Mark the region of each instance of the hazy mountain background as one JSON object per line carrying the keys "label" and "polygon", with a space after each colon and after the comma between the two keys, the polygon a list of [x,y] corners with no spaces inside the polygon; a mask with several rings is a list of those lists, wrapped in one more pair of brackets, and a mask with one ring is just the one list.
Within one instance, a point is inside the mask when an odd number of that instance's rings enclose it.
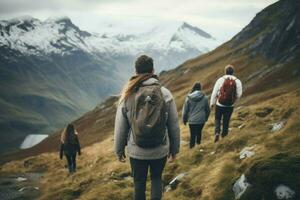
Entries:
{"label": "hazy mountain background", "polygon": [[85,112],[89,111],[109,95],[119,93],[125,82],[133,72],[134,61],[137,56],[146,53],[154,58],[157,72],[175,67],[187,59],[209,51],[221,43],[216,38],[202,30],[185,22],[181,22],[152,24],[143,31],[127,31],[116,25],[104,27],[100,33],[90,33],[81,29],[73,23],[69,17],[52,18],[42,21],[28,16],[0,21],[0,109],[0,151],[15,149],[19,147],[27,134],[48,134],[64,126],[71,120],[75,119]]}

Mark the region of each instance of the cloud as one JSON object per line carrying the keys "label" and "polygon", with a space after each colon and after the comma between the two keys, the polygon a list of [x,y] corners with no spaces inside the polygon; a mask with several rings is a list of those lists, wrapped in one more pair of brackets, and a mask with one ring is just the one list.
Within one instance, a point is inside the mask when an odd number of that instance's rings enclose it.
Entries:
{"label": "cloud", "polygon": [[[277,1],[275,0],[212,0],[124,0],[0,0],[0,18],[5,19],[22,15],[31,15],[35,17],[43,19],[59,15],[66,15],[75,19],[79,26],[85,27],[89,29],[94,29],[97,24],[97,19],[102,20],[108,20],[109,18],[117,20],[121,23],[126,23],[126,21],[134,19],[152,19],[163,20],[186,21],[214,33],[221,37],[223,34],[227,38],[231,36],[247,25],[254,16],[258,12],[268,5]],[[221,29],[223,33],[219,30]]]}

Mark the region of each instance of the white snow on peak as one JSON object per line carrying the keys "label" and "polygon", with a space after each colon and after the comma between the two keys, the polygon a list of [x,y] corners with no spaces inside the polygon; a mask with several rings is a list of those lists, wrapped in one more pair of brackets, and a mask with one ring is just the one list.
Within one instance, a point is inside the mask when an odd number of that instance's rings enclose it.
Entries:
{"label": "white snow on peak", "polygon": [[32,147],[36,145],[42,141],[49,136],[44,134],[40,134],[34,135],[36,134],[31,134],[27,136],[26,137],[20,147],[22,149],[26,149]]}
{"label": "white snow on peak", "polygon": [[176,41],[178,45],[178,42],[179,40],[182,46],[184,44],[190,47],[194,47],[201,51],[202,52],[206,52],[216,47],[220,44],[220,42],[213,38],[206,38],[200,35],[194,31],[190,29],[186,28],[179,28],[175,34],[173,35],[172,39]]}
{"label": "white snow on peak", "polygon": [[[90,52],[114,54],[131,54],[136,55],[144,51],[151,52],[155,51],[166,52],[170,50],[179,52],[191,49],[195,49],[203,53],[213,49],[221,43],[213,38],[206,38],[188,28],[179,28],[183,26],[182,22],[178,22],[168,23],[164,22],[156,23],[152,22],[142,26],[142,21],[139,22],[144,29],[138,30],[128,30],[128,24],[125,26],[121,24],[107,24],[103,27],[102,31],[97,34],[92,34],[82,38],[78,29],[65,23],[60,23],[70,20],[68,17],[50,18],[44,21],[41,21],[28,16],[19,19],[18,24],[10,26],[8,33],[5,29],[0,29],[2,35],[0,38],[0,46],[6,46],[19,51],[26,55],[55,54],[66,54],[70,53],[70,49],[79,50]],[[25,30],[19,27],[27,18],[32,25]],[[4,26],[6,21],[0,21]]]}
{"label": "white snow on peak", "polygon": [[45,22],[51,23],[65,20],[70,20],[70,18],[66,16],[59,16],[57,17],[50,17],[45,20]]}

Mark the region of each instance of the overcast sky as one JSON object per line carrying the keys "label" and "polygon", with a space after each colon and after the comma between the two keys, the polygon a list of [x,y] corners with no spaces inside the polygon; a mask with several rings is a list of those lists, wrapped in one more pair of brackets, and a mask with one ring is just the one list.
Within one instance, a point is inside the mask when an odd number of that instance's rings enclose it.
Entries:
{"label": "overcast sky", "polygon": [[7,19],[21,16],[28,15],[44,20],[50,17],[68,16],[72,19],[74,23],[82,29],[94,32],[101,30],[101,26],[105,23],[123,24],[138,22],[147,26],[148,21],[185,21],[210,33],[214,36],[222,40],[226,40],[233,36],[251,21],[255,14],[267,6],[277,1],[275,0],[0,0],[0,19]]}

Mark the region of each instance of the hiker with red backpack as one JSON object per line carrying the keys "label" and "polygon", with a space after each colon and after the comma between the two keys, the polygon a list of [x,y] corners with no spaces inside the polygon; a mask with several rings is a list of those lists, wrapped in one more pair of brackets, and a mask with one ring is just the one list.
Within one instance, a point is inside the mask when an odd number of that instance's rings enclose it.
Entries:
{"label": "hiker with red backpack", "polygon": [[115,151],[120,162],[125,162],[125,147],[127,144],[127,155],[129,156],[134,182],[134,200],[146,200],[145,192],[148,171],[150,168],[151,186],[151,199],[160,200],[162,197],[162,174],[168,157],[171,162],[176,158],[176,154],[179,152],[180,140],[180,132],[178,120],[178,116],[175,102],[170,91],[161,85],[157,77],[154,73],[153,62],[152,58],[142,54],[136,61],[135,66],[136,74],[129,81],[122,93],[117,110],[115,123],[114,138]]}
{"label": "hiker with red backpack", "polygon": [[222,135],[221,133],[222,138],[228,135],[229,124],[231,116],[233,112],[234,107],[234,103],[242,96],[242,84],[240,80],[234,76],[234,68],[231,64],[225,67],[225,75],[219,78],[215,84],[211,95],[211,99],[210,103],[211,109],[216,104],[215,113],[215,143],[219,141],[221,130],[221,119],[223,124],[222,131]]}

